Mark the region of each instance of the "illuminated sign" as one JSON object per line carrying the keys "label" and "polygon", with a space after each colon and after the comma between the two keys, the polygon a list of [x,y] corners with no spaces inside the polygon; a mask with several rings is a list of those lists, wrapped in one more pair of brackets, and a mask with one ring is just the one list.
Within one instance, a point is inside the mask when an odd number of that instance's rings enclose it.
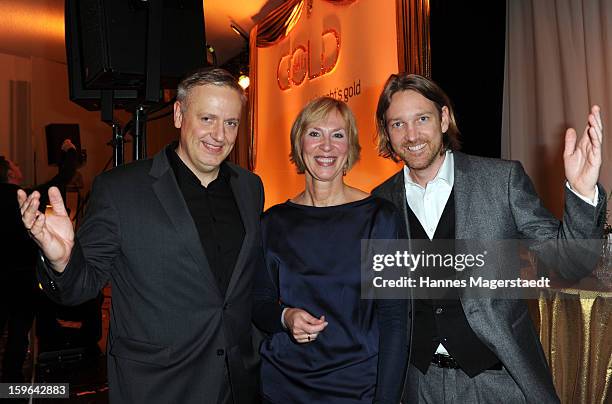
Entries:
{"label": "illuminated sign", "polygon": [[323,32],[321,36],[321,53],[317,56],[311,46],[310,40],[308,40],[306,45],[298,45],[291,51],[280,58],[277,68],[277,82],[280,89],[284,91],[302,84],[306,78],[311,80],[324,75],[332,71],[336,65],[339,57],[340,49],[340,33],[333,29],[330,29]]}

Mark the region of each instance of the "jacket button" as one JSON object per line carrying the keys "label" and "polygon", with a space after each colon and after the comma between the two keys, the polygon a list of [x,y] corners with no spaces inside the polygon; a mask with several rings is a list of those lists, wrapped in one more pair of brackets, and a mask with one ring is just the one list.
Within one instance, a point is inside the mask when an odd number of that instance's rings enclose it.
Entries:
{"label": "jacket button", "polygon": [[443,313],[443,308],[439,307],[437,309],[436,307],[435,313],[438,314],[438,315]]}
{"label": "jacket button", "polygon": [[57,289],[57,287],[54,281],[50,280],[52,281],[49,281],[49,283],[51,290],[56,291]]}
{"label": "jacket button", "polygon": [[224,354],[224,350],[222,349],[218,349],[216,353],[217,353],[217,356],[223,356]]}

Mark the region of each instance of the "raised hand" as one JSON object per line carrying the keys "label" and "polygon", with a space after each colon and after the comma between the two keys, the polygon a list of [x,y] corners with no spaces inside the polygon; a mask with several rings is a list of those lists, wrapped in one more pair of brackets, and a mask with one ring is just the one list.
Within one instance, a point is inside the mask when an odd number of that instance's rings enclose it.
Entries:
{"label": "raised hand", "polygon": [[574,191],[588,198],[593,199],[595,194],[595,187],[597,183],[602,162],[602,147],[603,127],[601,119],[599,106],[594,105],[591,109],[588,119],[588,123],[581,138],[577,141],[577,135],[575,130],[571,128],[566,131],[565,140],[565,149],[563,154],[566,178]]}
{"label": "raised hand", "polygon": [[74,245],[74,230],[70,219],[67,213],[59,190],[55,187],[51,187],[48,192],[49,196],[49,200],[52,207],[52,212],[45,214],[41,213],[38,209],[40,204],[40,195],[38,191],[34,191],[29,197],[23,190],[18,190],[17,197],[21,212],[23,224],[31,236],[41,249],[45,257],[54,270],[58,272],[63,272],[70,258],[71,252]]}
{"label": "raised hand", "polygon": [[64,140],[61,146],[61,150],[65,152],[71,149],[76,149],[76,146],[71,142],[72,141],[68,138]]}
{"label": "raised hand", "polygon": [[288,308],[284,314],[284,321],[293,338],[299,343],[308,343],[313,341],[317,338],[318,334],[326,328],[328,324],[325,320],[325,315],[318,318],[314,317],[304,310],[297,308]]}

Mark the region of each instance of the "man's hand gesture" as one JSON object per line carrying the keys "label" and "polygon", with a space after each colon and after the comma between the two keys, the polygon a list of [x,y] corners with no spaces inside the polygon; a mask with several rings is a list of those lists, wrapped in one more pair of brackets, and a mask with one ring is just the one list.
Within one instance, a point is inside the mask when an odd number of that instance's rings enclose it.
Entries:
{"label": "man's hand gesture", "polygon": [[593,199],[595,195],[595,187],[597,183],[602,162],[602,147],[603,127],[600,115],[600,106],[594,105],[591,109],[588,119],[588,123],[581,138],[577,142],[577,135],[575,130],[571,128],[566,131],[565,140],[565,149],[563,154],[566,177],[572,189],[581,195],[590,199]]}
{"label": "man's hand gesture", "polygon": [[74,231],[72,223],[67,213],[59,190],[55,187],[51,187],[48,191],[52,212],[45,214],[41,213],[38,209],[40,204],[40,193],[36,190],[29,196],[22,190],[18,190],[17,197],[21,212],[23,224],[31,236],[41,249],[49,264],[58,272],[63,272],[70,258],[71,252],[74,245]]}

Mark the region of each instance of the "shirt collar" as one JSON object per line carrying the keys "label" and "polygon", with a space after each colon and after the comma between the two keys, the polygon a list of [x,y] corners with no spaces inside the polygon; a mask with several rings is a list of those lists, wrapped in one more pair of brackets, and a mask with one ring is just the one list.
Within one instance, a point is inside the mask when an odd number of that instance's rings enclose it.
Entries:
{"label": "shirt collar", "polygon": [[[434,179],[429,182],[438,182],[442,181],[452,188],[454,184],[454,159],[452,151],[448,150],[445,153],[444,161]],[[409,184],[411,185],[421,187],[412,180],[409,174],[411,170],[405,165],[403,169],[404,173],[404,178],[405,184]]]}
{"label": "shirt collar", "polygon": [[[201,186],[200,180],[182,160],[176,152],[177,143],[175,142],[166,149],[166,154],[171,167],[180,186],[185,180]],[[230,177],[234,171],[224,162],[222,161],[217,178],[225,182],[229,182]]]}

